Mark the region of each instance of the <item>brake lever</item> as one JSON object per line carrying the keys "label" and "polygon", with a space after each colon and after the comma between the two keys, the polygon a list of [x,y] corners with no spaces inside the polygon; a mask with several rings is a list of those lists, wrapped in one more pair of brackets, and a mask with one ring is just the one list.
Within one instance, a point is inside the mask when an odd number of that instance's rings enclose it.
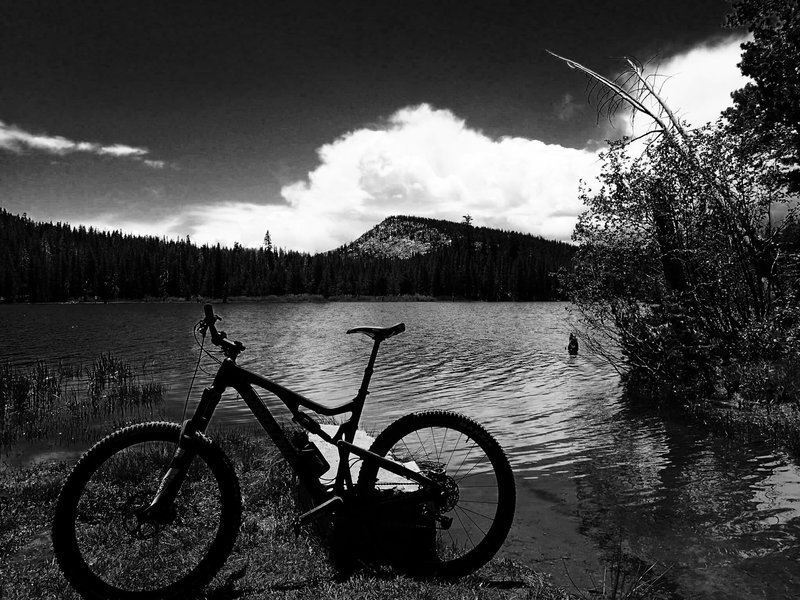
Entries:
{"label": "brake lever", "polygon": [[200,333],[203,338],[206,334],[208,329],[208,325],[206,323],[204,319],[198,322],[195,327],[195,331],[196,331]]}

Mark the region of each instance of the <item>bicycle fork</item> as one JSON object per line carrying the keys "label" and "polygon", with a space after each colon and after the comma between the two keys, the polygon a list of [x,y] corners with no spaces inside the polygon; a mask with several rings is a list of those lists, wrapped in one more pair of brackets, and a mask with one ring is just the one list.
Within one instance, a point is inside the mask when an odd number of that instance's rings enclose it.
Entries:
{"label": "bicycle fork", "polygon": [[140,526],[145,523],[166,524],[172,521],[175,516],[174,502],[185,479],[189,468],[196,453],[192,446],[192,433],[187,432],[192,421],[186,421],[182,428],[178,444],[171,460],[167,471],[162,478],[158,488],[150,504],[136,515]]}
{"label": "bicycle fork", "polygon": [[194,436],[204,431],[225,388],[217,385],[213,385],[203,391],[200,402],[193,417],[183,423],[179,437],[178,443],[167,470],[162,479],[150,505],[143,509],[137,514],[138,526],[148,523],[153,523],[162,525],[171,522],[175,515],[174,503],[187,474],[196,453]]}

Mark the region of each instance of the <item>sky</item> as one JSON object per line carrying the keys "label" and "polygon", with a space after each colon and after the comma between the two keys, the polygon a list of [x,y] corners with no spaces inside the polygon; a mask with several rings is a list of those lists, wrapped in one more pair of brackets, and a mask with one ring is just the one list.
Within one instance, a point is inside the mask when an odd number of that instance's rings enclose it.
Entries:
{"label": "sky", "polygon": [[247,0],[236,2],[140,0],[0,0],[0,208],[40,221],[61,222],[210,244],[259,246],[268,230],[274,246],[310,252],[327,251],[353,240],[388,216],[402,214],[461,221],[468,213],[474,224],[568,240],[580,211],[579,182],[596,178],[605,141],[630,132],[624,119],[611,125],[588,104],[586,79],[546,52],[552,50],[613,78],[623,67],[621,57],[634,56],[666,75],[663,91],[673,109],[695,126],[714,120],[730,102],[730,93],[745,83],[737,68],[745,32],[723,28],[729,5],[725,0]]}

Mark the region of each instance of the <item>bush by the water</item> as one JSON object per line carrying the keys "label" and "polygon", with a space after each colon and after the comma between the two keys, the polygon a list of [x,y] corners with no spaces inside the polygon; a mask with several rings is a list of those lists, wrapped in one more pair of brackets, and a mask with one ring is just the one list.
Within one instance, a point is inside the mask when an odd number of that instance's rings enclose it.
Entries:
{"label": "bush by the water", "polygon": [[679,120],[658,94],[659,83],[637,63],[629,59],[630,70],[613,83],[571,60],[567,62],[598,81],[600,106],[615,108],[626,102],[652,123],[647,146],[630,156],[630,140],[616,141],[605,155],[599,190],[584,186],[581,198],[587,209],[580,217],[572,238],[579,244],[572,270],[563,277],[570,297],[586,322],[589,340],[625,374],[628,387],[673,404],[688,404],[711,397],[747,404],[797,402],[800,385],[800,278],[800,225],[797,199],[788,192],[784,166],[774,159],[770,147],[749,145],[749,133],[722,121],[692,130]]}

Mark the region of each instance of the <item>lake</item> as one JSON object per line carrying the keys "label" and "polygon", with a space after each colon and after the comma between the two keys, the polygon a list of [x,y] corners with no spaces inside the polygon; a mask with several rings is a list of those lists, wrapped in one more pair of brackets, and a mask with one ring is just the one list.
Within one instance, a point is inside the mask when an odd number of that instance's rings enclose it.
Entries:
{"label": "lake", "polygon": [[[600,359],[584,350],[571,357],[565,348],[572,327],[567,304],[558,303],[252,303],[217,305],[215,310],[225,318],[219,326],[248,347],[238,362],[321,403],[339,404],[355,396],[372,343],[364,336],[345,335],[346,329],[359,325],[389,325],[404,321],[408,331],[383,343],[363,420],[368,430],[376,431],[407,412],[435,408],[461,411],[484,424],[506,449],[516,474],[519,501],[515,523],[500,556],[514,558],[550,574],[556,582],[575,592],[572,582],[584,591],[603,577],[603,560],[621,552],[629,569],[668,568],[665,585],[680,597],[703,599],[800,598],[800,466],[780,451],[706,435],[700,430],[632,408],[622,400],[618,374]],[[112,304],[108,305],[0,305],[0,325],[5,333],[0,359],[19,365],[42,359],[86,364],[105,351],[145,367],[150,375],[168,386],[166,413],[179,420],[198,353],[191,329],[203,314],[199,304]],[[77,454],[87,443],[66,446],[45,443],[18,448],[4,459],[13,462]],[[220,424],[250,426],[256,422],[234,395],[226,395],[214,418]],[[195,402],[211,377],[200,372],[190,402]],[[213,373],[213,362],[204,360],[205,370]]]}

